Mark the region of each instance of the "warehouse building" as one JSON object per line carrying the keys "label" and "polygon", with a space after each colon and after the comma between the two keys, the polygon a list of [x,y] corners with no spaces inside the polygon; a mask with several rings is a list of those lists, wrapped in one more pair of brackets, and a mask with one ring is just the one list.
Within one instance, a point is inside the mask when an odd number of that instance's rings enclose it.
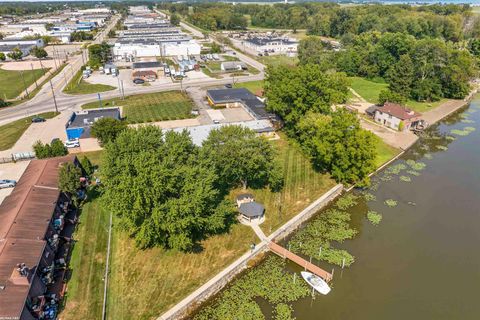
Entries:
{"label": "warehouse building", "polygon": [[244,42],[245,46],[246,46],[254,50],[258,53],[265,53],[288,54],[296,54],[298,45],[298,41],[286,38],[260,38],[256,37],[248,39]]}
{"label": "warehouse building", "polygon": [[178,37],[169,37],[153,39],[132,39],[127,40],[121,39],[114,44],[113,51],[114,58],[121,58],[129,56],[136,57],[154,57],[167,56],[190,55],[199,55],[202,47],[194,40],[186,36],[180,36]]}

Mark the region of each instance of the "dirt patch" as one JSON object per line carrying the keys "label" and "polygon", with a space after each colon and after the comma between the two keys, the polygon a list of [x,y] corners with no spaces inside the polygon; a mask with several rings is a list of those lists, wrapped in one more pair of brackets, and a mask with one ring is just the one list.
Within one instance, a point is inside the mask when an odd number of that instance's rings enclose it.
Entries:
{"label": "dirt patch", "polygon": [[[42,60],[41,65],[39,60],[25,61],[14,61],[2,63],[0,68],[6,70],[31,70],[33,64],[33,69],[41,69],[43,64],[43,68],[49,68],[54,69],[55,67],[55,63],[53,59],[51,60]],[[58,60],[56,65],[60,65],[61,64]]]}

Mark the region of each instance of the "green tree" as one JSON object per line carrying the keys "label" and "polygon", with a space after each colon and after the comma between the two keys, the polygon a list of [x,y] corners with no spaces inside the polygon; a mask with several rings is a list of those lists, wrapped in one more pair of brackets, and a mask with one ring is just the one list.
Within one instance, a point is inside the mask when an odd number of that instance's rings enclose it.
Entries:
{"label": "green tree", "polygon": [[180,18],[177,14],[173,13],[172,13],[170,17],[170,23],[175,26],[181,25],[180,24]]}
{"label": "green tree", "polygon": [[389,89],[393,92],[404,97],[410,97],[411,87],[414,80],[414,66],[412,61],[409,55],[405,54],[401,55],[397,63],[392,66],[389,71],[388,76]]}
{"label": "green tree", "polygon": [[0,52],[0,61],[5,61],[6,59],[6,57],[4,53],[2,52]]}
{"label": "green tree", "polygon": [[108,37],[111,38],[115,38],[116,36],[116,34],[115,29],[114,31],[113,29],[108,32]]}
{"label": "green tree", "polygon": [[127,128],[127,123],[123,121],[111,118],[101,118],[94,123],[91,128],[91,135],[99,140],[100,144],[104,145],[115,140],[120,133]]}
{"label": "green tree", "polygon": [[7,54],[7,56],[13,60],[18,61],[16,60],[21,60],[23,56],[23,52],[17,47],[15,47],[12,51]]}
{"label": "green tree", "polygon": [[103,64],[109,61],[111,57],[110,47],[106,42],[102,42],[104,43],[91,45],[88,47],[89,57],[89,63],[93,68],[97,68]]}
{"label": "green tree", "polygon": [[218,175],[220,183],[223,188],[234,187],[240,185],[245,189],[250,185],[255,188],[260,188],[273,182],[272,189],[276,189],[281,188],[282,183],[280,173],[271,173],[279,169],[274,160],[276,155],[272,146],[266,139],[257,136],[255,132],[245,127],[235,125],[231,125],[212,130],[202,146],[201,153],[201,157],[213,170]]}
{"label": "green tree", "polygon": [[364,183],[368,182],[368,174],[374,171],[375,167],[376,151],[376,138],[372,133],[361,128],[357,116],[343,109],[340,109],[327,115],[311,112],[304,116],[298,125],[297,130],[299,133],[299,140],[302,147],[310,156],[314,165],[319,169],[330,172],[333,178],[339,182],[348,183]]}
{"label": "green tree", "polygon": [[91,176],[94,172],[95,167],[94,166],[91,162],[89,158],[87,156],[83,156],[81,160],[80,161],[81,165],[87,176]]}
{"label": "green tree", "polygon": [[267,70],[267,77],[265,83],[265,92],[267,99],[267,108],[280,116],[284,120],[286,127],[290,133],[294,133],[294,126],[308,111],[329,114],[331,110],[332,105],[346,102],[348,95],[348,81],[345,75],[340,73],[326,73],[322,71],[320,67],[316,65],[309,64],[291,68],[283,66],[275,67],[269,67]]}
{"label": "green tree", "polygon": [[407,100],[404,96],[395,92],[394,92],[389,89],[385,90],[382,90],[379,94],[379,105],[383,105],[387,102],[397,103],[400,104],[404,104]]}
{"label": "green tree", "polygon": [[335,61],[334,56],[331,45],[327,42],[323,42],[319,37],[310,36],[305,39],[301,40],[298,47],[298,57],[301,64],[314,64],[319,65],[322,70],[335,69]]}
{"label": "green tree", "polygon": [[43,59],[47,57],[48,55],[48,54],[45,49],[35,46],[35,47],[31,49],[30,54],[34,56],[39,59]]}
{"label": "green tree", "polygon": [[70,162],[66,162],[60,167],[59,174],[59,189],[63,192],[67,193],[75,198],[77,191],[81,187],[81,183],[80,179],[82,175],[81,169]]}
{"label": "green tree", "polygon": [[68,150],[66,148],[60,140],[56,140],[51,143],[52,144],[45,143],[47,144],[44,144],[40,141],[35,142],[34,146],[33,144],[33,149],[37,158],[40,159],[61,156],[68,154]]}
{"label": "green tree", "polygon": [[169,131],[164,135],[159,127],[147,126],[135,129],[129,128],[120,133],[114,143],[110,143],[105,146],[102,169],[103,181],[105,186],[104,205],[119,217],[119,226],[130,234],[135,240],[138,246],[143,248],[157,246],[187,251],[193,249],[198,241],[212,234],[227,230],[236,211],[232,203],[224,200],[224,194],[214,187],[218,183],[216,174],[210,168],[199,164],[198,151],[187,132],[178,133]]}

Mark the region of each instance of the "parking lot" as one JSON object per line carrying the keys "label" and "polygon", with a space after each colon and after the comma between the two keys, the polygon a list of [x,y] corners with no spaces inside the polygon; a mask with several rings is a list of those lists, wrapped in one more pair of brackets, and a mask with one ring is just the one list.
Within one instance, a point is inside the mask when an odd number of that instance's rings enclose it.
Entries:
{"label": "parking lot", "polygon": [[[6,179],[18,181],[22,175],[28,165],[31,161],[20,161],[16,163],[12,163],[0,164],[0,180]],[[5,198],[13,191],[13,188],[6,188],[4,189],[0,189],[0,205]]]}

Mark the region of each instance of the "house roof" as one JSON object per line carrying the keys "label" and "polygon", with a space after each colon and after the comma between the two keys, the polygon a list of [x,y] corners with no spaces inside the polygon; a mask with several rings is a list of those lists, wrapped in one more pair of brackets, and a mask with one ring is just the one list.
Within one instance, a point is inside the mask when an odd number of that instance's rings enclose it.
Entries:
{"label": "house roof", "polygon": [[264,209],[265,210],[263,205],[254,201],[252,202],[244,203],[240,205],[239,210],[240,213],[245,216],[250,217],[256,217],[260,216],[264,213]]}
{"label": "house roof", "polygon": [[20,277],[16,271],[16,265],[23,262],[31,270],[37,267],[42,257],[46,243],[44,239],[50,221],[54,212],[56,203],[60,194],[58,187],[58,170],[62,163],[75,161],[75,155],[41,160],[31,161],[13,191],[0,205],[0,286],[4,287],[0,291],[0,318],[11,318],[20,319],[24,306],[34,278],[32,270],[28,277]]}
{"label": "house roof", "polygon": [[402,120],[406,120],[419,117],[421,116],[421,114],[405,107],[395,103],[386,102],[383,107],[377,108],[377,112],[378,111],[385,113]]}
{"label": "house roof", "polygon": [[249,199],[253,199],[253,195],[249,193],[246,193],[238,195],[236,199],[242,201],[240,200]]}
{"label": "house roof", "polygon": [[244,62],[238,61],[226,61],[221,63],[224,69],[238,69],[240,66],[242,69],[247,68],[247,66]]}

